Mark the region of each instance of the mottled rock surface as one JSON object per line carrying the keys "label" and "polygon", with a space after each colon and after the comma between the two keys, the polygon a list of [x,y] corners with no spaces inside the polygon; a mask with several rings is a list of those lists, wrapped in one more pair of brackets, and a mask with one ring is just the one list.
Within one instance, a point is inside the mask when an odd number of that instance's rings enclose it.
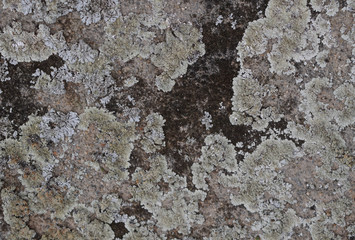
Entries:
{"label": "mottled rock surface", "polygon": [[320,239],[355,239],[355,24],[355,0],[171,0],[0,0],[0,239],[84,240],[137,239]]}

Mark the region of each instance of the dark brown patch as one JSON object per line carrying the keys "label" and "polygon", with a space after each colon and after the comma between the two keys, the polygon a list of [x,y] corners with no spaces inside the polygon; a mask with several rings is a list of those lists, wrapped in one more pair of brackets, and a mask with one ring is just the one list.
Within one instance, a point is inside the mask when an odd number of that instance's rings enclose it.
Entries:
{"label": "dark brown patch", "polygon": [[46,60],[41,62],[30,62],[32,63],[22,62],[15,65],[9,63],[8,66],[10,80],[4,82],[0,82],[0,88],[3,92],[0,113],[0,117],[8,117],[12,124],[13,129],[16,130],[28,120],[28,116],[33,114],[44,115],[47,109],[34,100],[35,90],[31,88],[33,85],[32,81],[36,78],[31,75],[38,69],[50,74],[52,66],[58,68],[63,65],[63,61],[60,57],[53,55]]}
{"label": "dark brown patch", "polygon": [[110,224],[110,226],[113,231],[115,235],[115,238],[122,238],[125,234],[129,232],[125,227],[125,224],[122,222],[120,222],[116,223],[114,222]]}
{"label": "dark brown patch", "polygon": [[125,214],[129,215],[130,216],[134,216],[136,217],[138,221],[145,221],[149,220],[152,216],[152,214],[147,210],[141,206],[141,204],[136,202],[132,202],[130,206],[125,206],[121,207],[121,211],[120,211],[122,215]]}

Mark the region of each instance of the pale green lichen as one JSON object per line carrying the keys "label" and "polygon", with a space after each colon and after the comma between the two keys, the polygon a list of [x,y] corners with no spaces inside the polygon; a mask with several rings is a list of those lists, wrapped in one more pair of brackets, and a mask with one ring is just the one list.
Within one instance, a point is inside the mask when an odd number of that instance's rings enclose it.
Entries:
{"label": "pale green lichen", "polygon": [[138,84],[138,81],[136,77],[132,76],[133,77],[127,78],[124,82],[124,86],[128,88],[134,86],[137,82]]}
{"label": "pale green lichen", "polygon": [[101,201],[95,200],[91,203],[91,207],[93,208],[93,212],[95,212],[96,218],[101,221],[110,224],[114,221],[114,217],[119,213],[122,201],[117,195],[104,195]]}
{"label": "pale green lichen", "polygon": [[154,52],[151,58],[153,64],[164,71],[157,79],[157,88],[164,91],[170,91],[174,84],[172,80],[176,79],[187,72],[187,67],[195,62],[199,57],[205,54],[204,44],[201,42],[202,36],[201,32],[193,26],[188,24],[181,24],[176,29],[168,30],[166,32],[166,41],[158,44],[154,48]]}
{"label": "pale green lichen", "polygon": [[220,240],[221,238],[224,239],[242,239],[247,237],[248,235],[246,229],[241,226],[240,225],[237,221],[234,221],[233,223],[233,227],[225,226],[221,226],[217,228],[212,229],[209,237],[204,237],[204,240]]}
{"label": "pale green lichen", "polygon": [[10,77],[8,77],[9,72],[8,69],[8,64],[6,60],[2,58],[0,58],[0,59],[4,61],[3,62],[0,66],[0,82],[10,81]]}
{"label": "pale green lichen", "polygon": [[92,213],[86,208],[82,206],[83,207],[78,207],[73,213],[73,218],[75,223],[78,224],[78,230],[83,237],[83,239],[95,239],[110,240],[114,239],[114,233],[109,225],[104,222],[100,221],[96,219],[90,221],[90,216]]}
{"label": "pale green lichen", "polygon": [[328,56],[329,52],[328,50],[324,50],[324,51],[318,53],[317,58],[316,56],[316,60],[319,66],[322,68],[326,67],[327,63]]}
{"label": "pale green lichen", "polygon": [[296,62],[314,57],[318,50],[317,40],[312,30],[307,28],[307,24],[310,20],[310,12],[306,5],[308,1],[304,0],[293,2],[282,0],[275,0],[269,2],[268,6],[265,12],[265,18],[250,24],[243,37],[242,42],[238,44],[238,52],[242,65],[245,57],[264,53],[268,42],[272,39],[276,37],[276,42],[272,46],[272,51],[267,55],[271,66],[270,71],[279,74],[290,74],[294,72],[295,68],[290,62],[293,58]]}
{"label": "pale green lichen", "polygon": [[[3,7],[31,16],[40,26],[36,33],[24,31],[18,22],[6,27],[0,35],[0,52],[5,58],[0,70],[1,81],[9,81],[7,61],[13,63],[46,60],[52,54],[58,54],[66,63],[61,67],[53,69],[50,75],[37,68],[34,90],[59,95],[66,94],[64,85],[71,83],[79,88],[89,107],[81,114],[50,109],[43,117],[31,115],[27,123],[21,126],[18,140],[10,138],[0,142],[1,164],[7,165],[22,185],[21,193],[5,187],[1,193],[5,220],[11,230],[5,239],[30,239],[36,233],[27,226],[31,215],[49,215],[52,221],[70,219],[71,229],[56,224],[42,235],[42,239],[114,239],[115,235],[109,225],[120,218],[121,206],[139,202],[152,216],[152,220],[139,221],[131,215],[124,222],[129,232],[122,239],[166,239],[168,234],[175,231],[187,239],[194,229],[204,223],[205,217],[198,211],[201,205],[207,212],[210,208],[203,202],[208,192],[188,189],[186,177],[179,176],[169,168],[174,159],[155,153],[165,146],[164,126],[165,121],[162,115],[152,112],[141,122],[140,117],[147,114],[146,110],[122,105],[122,113],[116,115],[98,107],[105,106],[115,94],[134,85],[138,81],[134,76],[123,82],[124,88],[117,88],[112,70],[137,57],[157,67],[156,88],[165,92],[171,91],[177,79],[186,73],[189,66],[205,53],[201,30],[189,23],[170,23],[170,16],[166,13],[169,3],[159,0],[149,0],[152,13],[130,13],[124,17],[119,14],[119,1],[113,0],[104,2],[91,0],[77,1],[48,0],[40,1],[22,0],[3,0]],[[266,68],[273,74],[304,89],[300,91],[300,104],[297,110],[305,116],[299,123],[289,122],[286,131],[292,138],[305,142],[299,150],[290,140],[277,140],[281,130],[271,129],[261,138],[262,144],[241,142],[237,143],[238,148],[257,149],[251,153],[239,152],[245,159],[237,163],[235,146],[221,133],[215,133],[207,136],[199,159],[192,164],[192,182],[198,190],[223,188],[226,197],[217,195],[218,200],[229,202],[239,209],[241,205],[257,216],[248,224],[241,226],[236,219],[231,225],[213,226],[209,239],[235,239],[246,238],[257,232],[262,239],[282,239],[291,237],[294,228],[303,225],[315,239],[341,238],[326,227],[332,223],[347,229],[349,238],[355,230],[347,224],[347,218],[351,213],[351,200],[344,194],[352,188],[349,178],[354,159],[342,135],[354,124],[355,103],[353,72],[349,73],[350,78],[341,83],[338,77],[317,77],[318,70],[304,67],[294,82],[295,63],[318,63],[326,75],[334,66],[327,60],[333,56],[337,42],[332,35],[334,20],[341,12],[354,9],[353,1],[347,0],[348,6],[340,11],[338,1],[310,0],[311,7],[320,13],[314,20],[310,20],[310,10],[305,1],[270,0],[264,18],[250,23],[238,47],[241,69],[234,81],[233,113],[230,119],[233,124],[251,125],[254,130],[266,131],[271,121],[277,123],[284,116],[276,106],[264,106],[265,98],[279,94],[277,87],[268,82],[278,82],[268,72],[266,83],[246,61],[263,54],[269,64]],[[293,208],[292,186],[284,181],[286,177],[281,169],[291,162],[297,161],[298,157],[320,159],[321,164],[315,167],[315,176],[325,181],[336,181],[339,187],[332,194],[344,196],[324,204],[318,202],[316,216],[307,220],[299,218]],[[105,26],[104,44],[94,49],[81,39],[67,47],[61,32],[52,35],[43,22],[50,23],[72,11],[78,11],[83,22],[87,25]],[[87,175],[103,177],[104,182],[121,187],[125,200],[120,199],[116,193],[108,192],[95,199],[85,198],[79,185],[69,181],[87,181]],[[134,143],[137,139],[137,152],[146,156],[141,167],[136,167],[132,176],[128,171]],[[344,26],[340,30],[342,39],[350,46],[353,42],[353,31]],[[207,111],[202,121],[208,131],[212,126],[212,120]],[[77,171],[75,177],[55,175],[57,171]],[[91,141],[95,150],[83,149],[80,141]],[[332,100],[320,98],[325,92]],[[144,131],[136,127],[136,123],[144,125]],[[348,59],[345,67],[351,67],[352,60]],[[186,159],[194,159],[187,153],[183,153]],[[331,211],[330,217],[324,214],[325,209]],[[187,144],[195,145],[196,141],[188,140]],[[64,18],[75,19],[75,14]],[[129,95],[130,102],[134,105],[134,99]],[[159,39],[159,34],[165,36],[165,40]],[[323,49],[317,51],[321,41]],[[60,156],[54,150],[62,151]]]}
{"label": "pale green lichen", "polygon": [[348,126],[354,123],[355,121],[355,88],[353,84],[348,83],[344,83],[336,89],[335,88],[334,94],[337,99],[341,100],[344,104],[344,109],[340,111],[337,111],[336,116],[335,114],[335,119],[338,125],[343,128]]}
{"label": "pale green lichen", "polygon": [[281,173],[276,172],[275,169],[284,165],[294,157],[296,152],[296,148],[292,142],[288,141],[266,140],[258,146],[256,150],[251,154],[246,155],[245,160],[239,164],[238,169],[235,174],[230,176],[222,174],[221,181],[222,185],[230,187],[240,187],[239,194],[230,196],[232,204],[237,205],[243,204],[249,211],[256,212],[261,209],[263,194],[267,192],[281,201],[292,202],[290,190],[291,190],[291,185],[286,183],[283,181],[284,177]]}
{"label": "pale green lichen", "polygon": [[[192,192],[186,188],[186,178],[177,175],[169,169],[167,167],[166,159],[162,154],[149,159],[151,165],[148,171],[138,168],[136,170],[131,179],[137,183],[137,187],[132,187],[132,191],[133,199],[140,201],[147,210],[153,214],[153,218],[156,219],[158,224],[164,232],[174,229],[183,234],[189,234],[191,228],[191,224],[202,224],[204,221],[203,215],[198,214],[198,201],[201,200],[203,201],[206,196],[205,192],[199,191]],[[158,184],[161,180],[169,184],[169,188],[168,192],[164,193],[160,190]]]}
{"label": "pale green lichen", "polygon": [[107,150],[108,152],[107,157],[100,160],[109,170],[108,178],[112,178],[118,180],[122,180],[127,178],[128,174],[125,169],[130,166],[129,159],[131,153],[133,149],[133,142],[138,138],[135,134],[134,123],[130,122],[126,123],[119,122],[113,114],[102,109],[92,108],[87,108],[84,113],[79,116],[80,120],[78,128],[82,131],[88,131],[89,126],[92,126],[99,131],[97,137],[103,142],[108,144]]}
{"label": "pale green lichen", "polygon": [[273,121],[278,122],[283,115],[276,112],[274,108],[270,107],[264,108],[262,110],[262,96],[270,95],[274,93],[275,91],[274,87],[267,85],[262,86],[257,79],[253,77],[252,73],[249,69],[245,69],[240,71],[239,76],[233,79],[233,88],[234,92],[233,101],[233,106],[232,108],[233,112],[230,116],[230,120],[232,124],[237,125],[245,124],[246,125],[252,125],[253,128],[257,130],[264,130],[268,126],[269,122]]}
{"label": "pale green lichen", "polygon": [[5,58],[13,60],[19,62],[42,61],[47,59],[51,55],[57,53],[59,49],[62,49],[66,43],[61,31],[51,36],[49,28],[46,25],[40,24],[36,34],[32,32],[27,32],[22,29],[21,23],[17,22],[13,22],[12,27],[8,25],[4,28],[3,33],[0,33],[0,52]]}
{"label": "pale green lichen", "polygon": [[5,222],[10,226],[10,232],[7,234],[6,239],[13,240],[27,239],[31,239],[36,235],[35,231],[30,229],[27,225],[27,223],[29,220],[29,208],[27,202],[20,198],[14,191],[14,189],[9,189],[5,188],[7,189],[2,189],[1,194],[2,206],[4,217]]}
{"label": "pale green lichen", "polygon": [[209,175],[216,167],[220,169],[224,169],[229,172],[233,172],[237,170],[236,152],[233,144],[224,136],[219,134],[210,135],[205,138],[205,146],[202,147],[202,154],[198,162],[193,164],[191,168],[193,176],[193,182],[197,188],[207,190],[208,186],[205,179],[210,177]]}
{"label": "pale green lichen", "polygon": [[[85,90],[83,94],[84,94],[86,103],[90,106],[94,106],[98,107],[105,106],[112,96],[114,92],[115,88],[115,82],[110,73],[110,68],[103,70],[93,68],[92,64],[97,62],[86,62],[84,63],[79,63],[64,65],[58,69],[52,68],[51,76],[42,73],[40,74],[37,72],[35,76],[39,75],[36,83],[35,88],[45,91],[45,90],[49,91],[54,94],[61,94],[65,93],[64,87],[66,82],[71,82],[77,84],[81,84]],[[101,61],[98,58],[97,61]]]}
{"label": "pale green lichen", "polygon": [[115,60],[116,59],[123,62],[127,62],[137,56],[144,58],[148,58],[152,51],[151,47],[153,38],[155,37],[155,33],[145,30],[141,25],[142,17],[139,15],[135,15],[131,14],[131,15],[119,18],[114,22],[106,27],[105,30],[106,33],[104,45],[100,49],[100,51],[111,60]]}
{"label": "pale green lichen", "polygon": [[38,69],[37,69],[35,73],[31,76],[37,77],[36,83],[34,87],[36,90],[40,90],[45,92],[49,92],[58,95],[64,94],[66,91],[65,92],[64,82],[54,77],[53,78],[49,75]]}
{"label": "pale green lichen", "polygon": [[165,120],[160,114],[156,113],[152,113],[146,117],[145,122],[146,120],[146,125],[144,128],[144,135],[142,140],[141,141],[142,147],[146,153],[152,153],[160,149],[165,146],[164,138],[165,138],[164,134],[163,127],[165,123]]}
{"label": "pale green lichen", "polygon": [[82,64],[89,63],[87,62],[93,63],[98,56],[98,51],[93,49],[87,44],[82,40],[79,40],[79,42],[72,45],[70,49],[63,50],[59,52],[59,56],[69,64],[73,64],[77,62]]}
{"label": "pale green lichen", "polygon": [[100,20],[104,20],[106,22],[112,22],[114,21],[121,15],[119,9],[119,1],[117,0],[98,1],[96,0],[85,0],[81,1],[78,1],[76,5],[75,4],[75,8],[79,13],[80,11],[80,16],[83,22],[87,25],[99,22]]}
{"label": "pale green lichen", "polygon": [[60,112],[56,112],[51,109],[47,114],[43,116],[40,125],[41,132],[40,133],[40,137],[48,142],[52,142],[56,144],[60,141],[64,141],[65,138],[70,138],[74,135],[76,126],[79,124],[79,119],[78,114],[74,112],[70,112],[66,114]]}

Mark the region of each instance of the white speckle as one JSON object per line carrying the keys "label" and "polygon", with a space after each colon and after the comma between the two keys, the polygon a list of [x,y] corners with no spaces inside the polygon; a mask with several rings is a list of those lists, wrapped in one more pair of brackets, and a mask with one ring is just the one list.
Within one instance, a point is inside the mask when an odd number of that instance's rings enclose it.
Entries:
{"label": "white speckle", "polygon": [[223,22],[223,16],[221,15],[219,15],[215,24],[217,26]]}
{"label": "white speckle", "polygon": [[204,111],[204,115],[202,119],[201,120],[202,124],[205,125],[206,129],[207,130],[208,130],[213,127],[212,121],[212,117],[209,112]]}
{"label": "white speckle", "polygon": [[223,105],[223,102],[220,102],[219,105],[219,110],[225,110],[226,107]]}
{"label": "white speckle", "polygon": [[231,24],[232,29],[235,30],[236,28],[237,20],[234,20]]}

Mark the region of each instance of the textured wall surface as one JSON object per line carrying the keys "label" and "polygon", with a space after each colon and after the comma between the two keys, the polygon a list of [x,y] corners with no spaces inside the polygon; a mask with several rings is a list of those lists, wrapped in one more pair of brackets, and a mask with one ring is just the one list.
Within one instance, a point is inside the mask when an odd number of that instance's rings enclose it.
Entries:
{"label": "textured wall surface", "polygon": [[86,240],[137,239],[250,239],[259,240],[298,239],[335,240],[355,238],[355,0],[101,0],[0,0],[0,239]]}

